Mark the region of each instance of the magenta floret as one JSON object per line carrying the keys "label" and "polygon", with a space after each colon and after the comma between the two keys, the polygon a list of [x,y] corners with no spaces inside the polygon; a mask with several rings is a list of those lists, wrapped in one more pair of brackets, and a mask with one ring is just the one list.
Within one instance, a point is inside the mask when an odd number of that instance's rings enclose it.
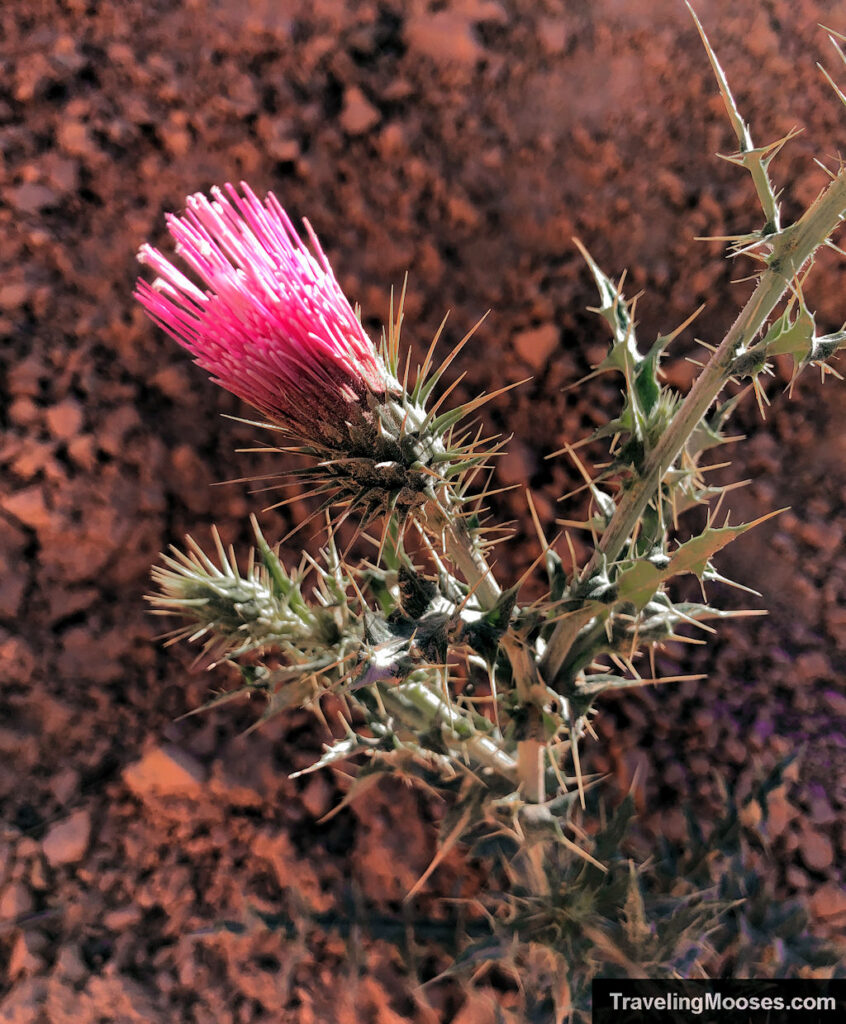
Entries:
{"label": "magenta floret", "polygon": [[242,182],[242,195],[233,185],[212,189],[212,200],[200,193],[188,197],[184,215],[168,214],[167,221],[178,254],[200,283],[194,282],[157,249],[144,244],[137,257],[158,275],[152,284],[139,279],[135,294],[153,320],[193,355],[196,363],[211,373],[214,381],[258,409],[265,417],[301,437],[336,443],[345,433],[345,423],[354,419],[368,391],[382,395],[386,389],[386,367],[341,289],[311,226],[304,221],[313,252],[303,243],[286,212],[271,192],[263,202]]}

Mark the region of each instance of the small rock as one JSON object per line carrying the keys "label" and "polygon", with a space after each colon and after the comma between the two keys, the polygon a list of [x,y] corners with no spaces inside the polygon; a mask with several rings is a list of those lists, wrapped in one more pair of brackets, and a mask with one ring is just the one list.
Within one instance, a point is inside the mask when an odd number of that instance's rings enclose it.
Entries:
{"label": "small rock", "polygon": [[78,948],[74,945],[62,945],[53,972],[58,976],[74,983],[81,982],[89,973]]}
{"label": "small rock", "polygon": [[79,185],[79,166],[77,161],[59,156],[56,152],[51,152],[44,160],[45,177],[48,183],[60,193],[68,193],[76,191]]}
{"label": "small rock", "polygon": [[46,892],[50,887],[50,882],[48,878],[43,858],[38,856],[30,863],[28,874],[28,881],[31,888],[37,892]]}
{"label": "small rock", "polygon": [[828,710],[839,717],[846,719],[846,696],[834,690],[827,690],[822,695],[822,699]]}
{"label": "small rock", "polygon": [[7,497],[0,499],[0,505],[23,524],[37,530],[43,529],[49,525],[52,517],[45,504],[43,490],[40,485],[34,485],[11,494]]}
{"label": "small rock", "polygon": [[748,829],[757,829],[762,821],[763,813],[760,803],[756,800],[751,800],[738,810],[738,816],[743,826]]}
{"label": "small rock", "polygon": [[80,777],[78,772],[70,768],[67,768],[57,773],[50,782],[50,789],[57,801],[62,805],[69,803],[73,798],[78,796],[80,789]]}
{"label": "small rock", "polygon": [[179,364],[173,364],[158,371],[151,379],[151,383],[168,397],[176,401],[182,401],[184,397],[190,390],[190,378],[186,372],[185,367]]}
{"label": "small rock", "polygon": [[67,399],[57,405],[50,407],[46,413],[47,426],[53,436],[58,439],[65,441],[69,440],[79,433],[83,420],[83,414],[78,402],[72,399]]}
{"label": "small rock", "polygon": [[538,37],[542,48],[547,55],[558,55],[564,52],[567,41],[567,28],[564,19],[540,18],[538,25]]}
{"label": "small rock", "polygon": [[10,191],[10,204],[20,212],[25,213],[37,213],[49,207],[57,205],[58,198],[55,192],[46,186],[35,183],[26,183]]}
{"label": "small rock", "polygon": [[767,795],[767,815],[766,826],[768,838],[773,839],[783,834],[789,823],[797,817],[798,811],[787,798],[784,787],[780,787]]}
{"label": "small rock", "polygon": [[29,397],[21,396],[13,401],[8,409],[8,416],[11,422],[20,426],[30,426],[38,420],[40,414],[38,406]]}
{"label": "small rock", "polygon": [[52,49],[52,60],[59,65],[72,73],[76,73],[86,66],[87,60],[81,50],[80,40],[69,34],[64,34],[57,37]]}
{"label": "small rock", "polygon": [[729,761],[735,764],[740,765],[744,764],[748,756],[748,750],[744,743],[736,736],[730,736],[724,742],[724,750]]}
{"label": "small rock", "polygon": [[85,854],[89,843],[91,828],[91,820],[89,810],[81,809],[71,814],[68,818],[58,822],[50,828],[42,843],[42,850],[49,864],[54,868],[79,862]]}
{"label": "small rock", "polygon": [[22,931],[18,935],[13,945],[8,964],[9,977],[15,979],[22,975],[29,976],[38,974],[45,968],[45,962],[41,954],[46,945],[45,937],[38,932]]}
{"label": "small rock", "polygon": [[823,885],[811,896],[810,907],[813,914],[818,918],[826,919],[846,914],[846,887],[830,882]]}
{"label": "small rock", "polygon": [[78,121],[65,120],[60,122],[58,133],[59,144],[68,155],[81,157],[88,156],[93,148],[86,125]]}
{"label": "small rock", "polygon": [[340,118],[341,125],[346,133],[353,135],[363,135],[380,121],[380,113],[368,100],[362,91],[354,86],[347,89],[344,96],[344,103]]}
{"label": "small rock", "polygon": [[256,772],[241,764],[222,759],[214,761],[209,782],[210,791],[213,796],[222,798],[234,806],[249,807],[260,807],[264,800],[261,782]]}
{"label": "small rock", "polygon": [[9,283],[0,287],[0,308],[7,310],[17,309],[25,303],[29,297],[30,293],[30,289],[28,285],[24,283]]}
{"label": "small rock", "polygon": [[810,820],[813,824],[822,826],[834,824],[838,820],[838,816],[825,796],[819,795],[810,800],[809,815]]}
{"label": "small rock", "polygon": [[793,864],[788,867],[785,876],[787,884],[794,890],[798,892],[803,893],[809,889],[811,882],[810,878],[807,872],[797,865]]}
{"label": "small rock", "polygon": [[49,466],[53,458],[53,445],[40,442],[31,437],[26,437],[11,465],[13,472],[20,477],[27,480],[32,479],[35,475]]}
{"label": "small rock", "polygon": [[158,1014],[149,997],[140,984],[124,974],[106,975],[93,974],[85,988],[91,997],[92,1004],[98,1008],[99,1018],[136,1024],[155,1020]]}
{"label": "small rock", "polygon": [[[13,570],[0,573],[0,614],[8,618],[15,618],[20,611],[27,585],[27,579],[22,573]],[[6,559],[0,553],[0,565],[5,567]]]}
{"label": "small rock", "polygon": [[323,772],[316,772],[311,778],[301,796],[302,802],[311,816],[316,819],[323,817],[330,808],[332,797],[332,788]]}
{"label": "small rock", "polygon": [[94,438],[90,435],[81,435],[72,439],[68,444],[68,454],[73,461],[84,469],[89,471],[93,469],[96,464],[96,455],[94,447]]}
{"label": "small rock", "polygon": [[30,836],[24,834],[18,842],[15,851],[16,861],[20,863],[31,860],[38,857],[40,853],[40,846],[38,842]]}
{"label": "small rock", "polygon": [[807,828],[803,830],[799,849],[803,860],[808,867],[816,871],[823,871],[834,863],[834,849],[831,840],[823,833]]}
{"label": "small rock", "polygon": [[43,1011],[48,990],[46,978],[35,976],[22,981],[3,997],[0,1007],[0,1023],[5,1024],[33,1024],[33,1022],[44,1020]]}
{"label": "small rock", "polygon": [[831,666],[828,659],[822,651],[812,651],[801,654],[795,661],[795,670],[799,681],[804,684],[816,682],[821,679],[830,679],[832,674]]}
{"label": "small rock", "polygon": [[465,1001],[457,1015],[453,1020],[453,1024],[494,1024],[499,1016],[498,1005],[490,990],[471,989],[466,995]]}
{"label": "small rock", "polygon": [[465,65],[473,65],[484,53],[468,20],[460,15],[451,11],[444,11],[433,14],[422,14],[411,16],[407,26],[407,37],[410,48],[430,58],[439,64],[450,63]]}
{"label": "small rock", "polygon": [[541,371],[546,365],[559,343],[559,331],[554,324],[549,323],[518,333],[514,339],[514,346],[517,354],[537,372]]}
{"label": "small rock", "polygon": [[380,147],[383,155],[387,157],[394,156],[401,153],[406,144],[405,134],[402,125],[396,122],[393,122],[384,126],[381,131],[380,138]]}
{"label": "small rock", "polygon": [[143,797],[151,793],[165,794],[189,793],[197,791],[206,781],[206,773],[202,765],[189,753],[171,744],[166,744],[151,750],[138,761],[124,769],[123,778],[127,785],[135,794]]}
{"label": "small rock", "polygon": [[103,924],[110,932],[121,933],[138,924],[142,918],[142,910],[137,904],[129,904],[125,906],[117,908],[106,913],[103,919]]}
{"label": "small rock", "polygon": [[166,122],[159,127],[159,134],[166,149],[173,156],[179,158],[184,157],[191,147],[192,137],[189,131],[183,126]]}
{"label": "small rock", "polygon": [[7,887],[0,898],[0,921],[7,921],[16,919],[31,912],[34,906],[34,901],[28,887],[21,881],[16,881]]}

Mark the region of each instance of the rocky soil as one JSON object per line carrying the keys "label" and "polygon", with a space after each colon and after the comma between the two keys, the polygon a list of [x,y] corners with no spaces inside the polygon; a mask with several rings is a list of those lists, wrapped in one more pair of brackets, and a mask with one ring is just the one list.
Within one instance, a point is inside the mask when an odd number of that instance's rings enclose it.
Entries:
{"label": "rocky soil", "polygon": [[[0,8],[0,424],[0,1020],[6,1024],[217,1022],[484,1024],[493,1019],[489,998],[440,983],[417,989],[390,941],[347,941],[306,926],[287,940],[250,924],[250,908],[305,914],[341,907],[348,898],[393,911],[432,857],[434,806],[414,791],[381,789],[320,825],[346,789],[343,776],[287,777],[320,750],[321,731],[307,712],[298,712],[245,739],[251,708],[175,722],[226,680],[193,671],[188,649],[162,650],[142,599],[157,552],[190,531],[204,544],[215,521],[225,540],[245,546],[247,513],[271,501],[227,480],[276,468],[266,455],[237,454],[256,433],[223,417],[245,408],[209,383],[133,303],[134,253],[143,240],[164,241],[164,211],[181,208],[186,193],[243,178],[313,222],[346,290],[375,332],[387,312],[389,291],[408,270],[407,337],[419,352],[449,307],[454,341],[489,307],[493,313],[456,365],[459,398],[531,375],[532,381],[489,408],[489,426],[516,434],[500,470],[501,484],[530,484],[543,519],[579,515],[578,503],[556,504],[578,481],[572,463],[544,457],[604,422],[618,399],[613,378],[564,391],[602,355],[603,326],[584,310],[595,297],[571,238],[577,234],[612,275],[627,267],[645,340],[675,326],[706,301],[696,335],[715,342],[748,292],[748,265],[723,261],[720,244],[693,240],[758,227],[752,187],[739,170],[713,157],[733,144],[704,54],[683,5],[672,0],[455,0],[451,2],[202,0],[101,3],[78,0],[7,0]],[[846,420],[843,385],[803,378],[787,401],[788,367],[779,365],[766,425],[747,402],[737,424],[748,436],[726,477],[753,481],[732,496],[735,518],[792,506],[723,558],[726,572],[762,592],[768,618],[738,620],[707,647],[667,649],[662,670],[708,673],[708,680],[610,699],[586,760],[625,788],[636,775],[647,829],[679,836],[683,804],[692,801],[707,824],[722,778],[747,792],[755,775],[799,748],[790,783],[771,799],[769,848],[761,863],[782,894],[805,897],[820,935],[845,933],[846,777],[846,554]],[[814,161],[842,150],[844,112],[814,66],[819,58],[838,68],[820,23],[846,30],[837,0],[701,0],[697,5],[757,139],[771,141],[798,124],[806,129],[773,164],[791,215],[814,197],[826,178]],[[842,261],[826,252],[807,289],[822,332],[838,328],[845,315]],[[502,579],[517,577],[538,554],[521,487],[496,499],[501,518],[516,518],[516,540],[500,553]],[[436,914],[438,896],[473,891],[457,855],[436,873],[416,910]],[[308,509],[300,504],[261,516],[267,535],[283,536]],[[689,334],[666,370],[683,387],[693,372]],[[220,919],[248,924],[243,935],[214,933]],[[447,962],[429,953],[419,972],[429,978]]]}

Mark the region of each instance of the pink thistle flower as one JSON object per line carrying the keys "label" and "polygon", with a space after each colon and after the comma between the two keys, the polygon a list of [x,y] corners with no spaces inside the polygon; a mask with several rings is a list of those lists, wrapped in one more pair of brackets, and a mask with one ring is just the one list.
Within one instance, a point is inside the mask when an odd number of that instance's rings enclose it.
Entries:
{"label": "pink thistle flower", "polygon": [[205,287],[204,291],[159,251],[144,244],[137,257],[158,275],[152,284],[139,279],[135,294],[151,318],[194,356],[194,362],[211,373],[213,381],[247,401],[271,421],[301,438],[338,447],[348,434],[347,424],[360,421],[367,394],[385,395],[390,379],[382,360],[346,298],[309,223],[304,222],[314,253],[304,245],[283,208],[271,192],[263,202],[242,182],[243,197],[231,184],[212,190],[213,201],[201,193],[189,196],[183,216],[167,215],[167,224],[178,254]]}

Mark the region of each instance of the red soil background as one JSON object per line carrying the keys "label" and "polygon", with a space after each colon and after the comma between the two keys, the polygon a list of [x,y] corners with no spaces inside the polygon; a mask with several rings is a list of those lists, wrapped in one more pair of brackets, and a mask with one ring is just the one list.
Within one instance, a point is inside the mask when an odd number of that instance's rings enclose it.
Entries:
{"label": "red soil background", "polygon": [[[292,781],[287,774],[313,759],[324,737],[308,712],[296,712],[244,740],[254,708],[174,722],[229,678],[192,672],[188,649],[162,650],[142,599],[157,552],[189,531],[206,544],[212,523],[244,550],[247,513],[271,502],[242,484],[211,485],[277,465],[263,456],[236,454],[255,434],[219,415],[245,412],[147,322],[131,296],[140,242],[163,241],[163,217],[193,191],[244,178],[314,224],[346,290],[375,332],[387,312],[389,288],[410,271],[406,338],[420,351],[449,307],[453,342],[488,308],[494,311],[454,368],[468,373],[457,398],[532,375],[532,381],[488,409],[490,427],[515,433],[499,482],[529,484],[545,522],[581,511],[555,502],[578,481],[567,459],[543,457],[589,432],[617,408],[618,383],[610,378],[564,392],[603,353],[604,326],[583,309],[595,296],[571,237],[578,234],[612,275],[627,267],[646,341],[708,302],[695,333],[713,343],[728,326],[751,285],[730,283],[750,268],[721,259],[721,245],[692,239],[757,228],[761,221],[747,177],[713,156],[734,146],[706,59],[683,4],[670,0],[387,2],[190,0],[186,3],[7,0],[0,10],[0,302],[2,417],[0,513],[0,1022],[38,1022],[488,1022],[485,1000],[439,984],[418,993],[391,945],[363,940],[355,949],[309,928],[294,942],[255,928],[243,936],[197,936],[223,918],[248,920],[248,908],[289,909],[331,910],[350,887],[375,908],[394,908],[433,855],[436,806],[412,791],[381,787],[322,826],[315,821],[341,798],[344,780],[327,773]],[[725,479],[753,479],[733,500],[736,518],[793,507],[722,558],[725,571],[761,592],[770,617],[727,625],[709,648],[667,650],[663,671],[707,671],[709,680],[609,699],[587,759],[626,787],[638,766],[646,827],[678,836],[683,803],[693,800],[706,823],[723,778],[747,792],[755,775],[793,750],[804,751],[790,783],[772,799],[768,854],[761,861],[782,894],[806,897],[819,934],[843,935],[846,780],[844,661],[846,573],[843,385],[804,377],[788,402],[780,364],[766,425],[748,402],[737,420],[748,436]],[[813,157],[832,159],[843,139],[844,112],[815,67],[818,58],[842,72],[819,23],[846,30],[839,2],[701,0],[698,7],[757,141],[805,128],[773,165],[792,216],[825,184]],[[517,517],[516,539],[499,554],[501,578],[514,579],[538,554],[521,489],[495,500],[501,518]],[[842,264],[826,253],[808,286],[821,331],[836,329],[845,315]],[[430,913],[437,896],[463,892],[459,857],[437,872],[417,908]],[[684,388],[691,375],[689,335],[668,363],[668,378]],[[306,507],[261,516],[268,536],[283,536]]]}

